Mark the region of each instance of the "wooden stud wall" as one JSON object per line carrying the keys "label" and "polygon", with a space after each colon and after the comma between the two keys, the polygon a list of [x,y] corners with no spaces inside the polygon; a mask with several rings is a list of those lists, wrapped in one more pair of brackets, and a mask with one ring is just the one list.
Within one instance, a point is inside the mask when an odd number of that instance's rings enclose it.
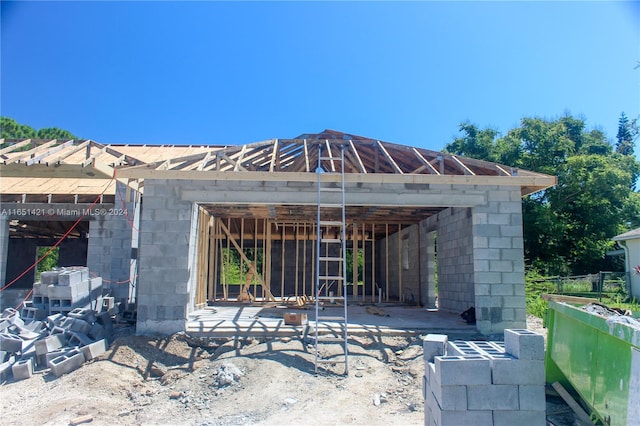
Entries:
{"label": "wooden stud wall", "polygon": [[[252,294],[260,301],[274,301],[285,302],[289,300],[285,292],[285,271],[291,267],[295,267],[295,274],[287,275],[295,280],[293,293],[297,299],[301,296],[312,297],[315,285],[315,242],[315,223],[286,223],[278,224],[270,219],[216,218],[204,209],[200,209],[198,216],[198,265],[196,305],[201,306],[214,301],[236,301],[236,295],[230,292],[230,283],[226,281],[226,277],[224,265],[229,263],[230,251],[236,249],[240,256],[241,268],[248,267],[253,273],[251,280],[253,287]],[[385,244],[383,248],[385,257],[385,268],[384,285],[380,287],[376,279],[377,272],[375,236],[381,225],[353,223],[351,229],[352,257],[347,261],[356,262],[361,252],[363,260],[362,273],[354,266],[352,275],[354,299],[378,301],[380,293],[384,293],[384,300],[389,301],[390,280],[389,271],[389,239],[390,225],[384,224]],[[274,296],[270,288],[271,280],[272,241],[274,236],[283,243],[278,254],[281,258],[280,264],[279,297]],[[263,261],[262,270],[258,271],[256,259],[250,259],[245,255],[244,250],[248,241],[254,241],[250,244],[256,257],[260,246],[263,250]],[[402,237],[398,234],[398,294],[402,295]],[[286,241],[296,241],[290,248],[285,248]],[[311,256],[307,252],[307,243],[311,243]],[[370,300],[365,294],[370,291]],[[364,282],[362,286],[356,284],[360,281]],[[242,283],[245,274],[241,273]],[[223,294],[218,294],[221,287]],[[306,269],[309,264],[310,273]],[[367,250],[367,243],[371,244]]]}

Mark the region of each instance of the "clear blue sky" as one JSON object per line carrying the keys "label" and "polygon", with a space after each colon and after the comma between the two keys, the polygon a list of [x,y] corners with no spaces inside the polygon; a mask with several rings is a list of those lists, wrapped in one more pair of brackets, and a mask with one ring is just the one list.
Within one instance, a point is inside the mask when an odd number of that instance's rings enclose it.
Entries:
{"label": "clear blue sky", "polygon": [[1,2],[1,114],[38,129],[55,126],[103,143],[240,144],[278,137],[286,138],[327,128],[413,146],[440,150],[458,134],[458,124],[466,120],[505,133],[527,115],[553,119],[568,113],[587,120],[587,128],[601,128],[613,142],[622,110],[631,118],[640,116],[640,68],[634,69],[640,59],[640,2],[629,2],[231,2]]}

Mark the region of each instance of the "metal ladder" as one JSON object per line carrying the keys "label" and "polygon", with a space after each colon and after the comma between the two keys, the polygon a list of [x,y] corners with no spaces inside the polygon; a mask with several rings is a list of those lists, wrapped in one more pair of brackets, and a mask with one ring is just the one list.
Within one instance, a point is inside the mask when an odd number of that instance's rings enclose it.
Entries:
{"label": "metal ladder", "polygon": [[[320,364],[344,364],[344,375],[348,375],[347,295],[346,286],[346,234],[345,211],[344,156],[346,144],[333,144],[335,150],[340,149],[339,156],[333,152],[330,143],[327,141],[318,145],[317,184],[318,203],[317,207],[315,301],[315,327],[314,346],[315,356],[314,361],[316,374]],[[341,344],[343,354],[324,358],[319,353],[319,345],[330,344]],[[331,332],[320,336],[320,323]],[[339,175],[339,180],[334,178]]]}

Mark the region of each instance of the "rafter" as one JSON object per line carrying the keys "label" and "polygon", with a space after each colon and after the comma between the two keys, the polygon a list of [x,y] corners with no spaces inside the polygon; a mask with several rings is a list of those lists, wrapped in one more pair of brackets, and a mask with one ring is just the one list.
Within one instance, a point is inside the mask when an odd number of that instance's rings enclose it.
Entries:
{"label": "rafter", "polygon": [[414,153],[421,163],[428,169],[431,174],[434,174],[439,175],[440,173],[433,167],[431,163],[429,163],[426,159],[416,148],[412,148],[413,153]]}
{"label": "rafter", "polygon": [[452,155],[450,157],[456,165],[462,169],[465,175],[475,175],[475,173],[471,170],[461,161],[456,157],[456,156]]}
{"label": "rafter", "polygon": [[389,154],[380,141],[377,141],[377,145],[380,150],[391,165],[395,172],[399,174],[405,174],[402,170],[397,164],[391,155]]}

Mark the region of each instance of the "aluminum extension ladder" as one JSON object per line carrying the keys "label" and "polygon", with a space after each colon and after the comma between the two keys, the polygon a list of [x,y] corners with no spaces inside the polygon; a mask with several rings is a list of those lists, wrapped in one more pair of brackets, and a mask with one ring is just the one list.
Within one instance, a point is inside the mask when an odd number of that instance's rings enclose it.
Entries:
{"label": "aluminum extension ladder", "polygon": [[[317,184],[318,201],[317,206],[315,289],[315,317],[314,356],[315,372],[318,373],[319,364],[344,364],[344,375],[348,375],[347,295],[346,280],[346,232],[345,209],[344,157],[346,144],[333,144],[333,152],[331,144],[327,141],[318,145]],[[329,344],[341,346],[341,354],[320,355],[320,349],[329,349]],[[324,328],[328,328],[331,333],[325,333]],[[323,330],[318,329],[322,324]]]}

